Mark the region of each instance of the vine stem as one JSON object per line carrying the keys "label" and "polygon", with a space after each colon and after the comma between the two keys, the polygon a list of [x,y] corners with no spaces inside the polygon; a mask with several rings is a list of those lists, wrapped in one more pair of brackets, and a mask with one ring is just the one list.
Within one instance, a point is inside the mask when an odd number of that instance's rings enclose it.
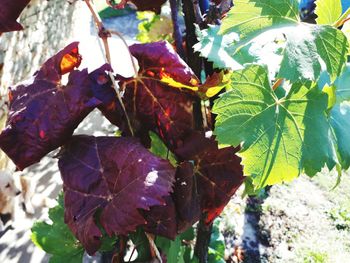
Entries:
{"label": "vine stem", "polygon": [[145,232],[145,234],[149,242],[151,250],[152,257],[156,257],[159,261],[161,263],[163,262],[159,251],[154,241],[155,236],[152,234],[148,234],[150,233]]}
{"label": "vine stem", "polygon": [[343,25],[344,25],[345,22],[349,21],[350,17],[349,19],[350,12],[350,8],[348,8],[344,13],[333,25],[333,26],[338,28],[339,27]]}
{"label": "vine stem", "polygon": [[[91,2],[91,0],[84,0],[91,13],[98,31],[98,35],[102,40],[105,52],[105,56],[106,62],[110,64],[111,66],[111,59],[110,50],[108,42],[108,36],[109,38],[111,34],[110,32],[106,30],[98,13],[95,9],[94,5]],[[109,76],[112,82],[114,88],[115,88],[118,100],[120,103],[130,131],[131,135],[134,136],[134,133],[132,128],[131,123],[126,111],[125,106],[121,98],[120,92],[113,75],[112,72],[108,72]],[[130,55],[130,51],[128,46],[126,42],[123,38],[121,38],[123,42],[126,46]],[[136,72],[136,68],[134,64],[134,61],[132,60],[134,68]]]}
{"label": "vine stem", "polygon": [[282,83],[284,80],[283,78],[279,78],[279,80],[278,78],[274,84],[273,83],[272,90],[274,90],[275,91]]}

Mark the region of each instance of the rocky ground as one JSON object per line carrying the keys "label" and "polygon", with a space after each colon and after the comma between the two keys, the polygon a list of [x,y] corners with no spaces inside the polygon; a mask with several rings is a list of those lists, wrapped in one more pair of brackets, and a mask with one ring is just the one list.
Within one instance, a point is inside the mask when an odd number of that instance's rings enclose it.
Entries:
{"label": "rocky ground", "polygon": [[337,263],[350,262],[350,181],[349,174],[344,174],[338,187],[332,190],[336,180],[336,175],[324,172],[312,179],[303,176],[288,184],[274,186],[260,198],[241,198],[239,192],[224,212],[222,222],[222,228],[226,237],[227,247],[227,254],[230,255],[243,249],[244,258],[243,262],[256,263],[261,262],[280,263],[284,262],[301,263]]}

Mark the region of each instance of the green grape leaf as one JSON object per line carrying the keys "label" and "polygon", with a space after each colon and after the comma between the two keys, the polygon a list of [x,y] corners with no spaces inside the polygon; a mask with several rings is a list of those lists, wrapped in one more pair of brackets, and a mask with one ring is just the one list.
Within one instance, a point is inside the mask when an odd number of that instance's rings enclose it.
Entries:
{"label": "green grape leaf", "polygon": [[175,167],[177,163],[176,157],[175,156],[168,148],[157,134],[151,131],[150,130],[149,135],[151,139],[151,147],[149,150],[155,155],[164,159],[169,160],[170,163]]}
{"label": "green grape leaf", "polygon": [[338,146],[338,151],[341,167],[346,171],[350,166],[350,135],[349,131],[350,123],[350,101],[343,101],[345,102],[338,103],[333,107],[330,113],[330,123],[332,127],[335,140]]}
{"label": "green grape leaf", "polygon": [[266,30],[273,26],[280,26],[294,24],[298,23],[299,19],[298,0],[240,0],[235,2],[234,7],[228,12],[227,17],[223,19],[221,28],[219,33],[224,34],[232,32],[239,32],[240,40],[251,39]]}
{"label": "green grape leaf", "polygon": [[[235,6],[230,10],[226,18],[224,18],[218,34],[228,34],[239,33],[239,40],[234,41],[230,44],[224,44],[219,50],[229,57],[233,60],[242,64],[242,49],[245,49],[254,43],[256,37],[260,36],[264,33],[271,32],[270,37],[272,42],[275,34],[283,33],[286,39],[284,51],[281,55],[282,59],[279,71],[278,78],[284,78],[293,82],[297,81],[316,80],[319,78],[322,68],[323,61],[332,81],[341,74],[344,66],[349,48],[349,44],[347,39],[343,32],[334,27],[327,25],[314,25],[302,23],[299,18],[297,0],[265,0],[261,1],[255,0],[243,0],[235,2]],[[202,56],[209,56],[212,60],[216,59],[213,54],[217,53],[214,47],[225,37],[221,35],[215,38],[214,33],[212,37],[199,37],[200,42],[196,47]],[[249,52],[243,52],[245,63],[250,62],[262,63],[256,60],[256,55],[252,54],[249,49]],[[269,65],[271,59],[266,56],[262,64]],[[278,33],[269,31],[278,29]],[[201,34],[208,35],[208,30]]]}
{"label": "green grape leaf", "polygon": [[82,258],[84,253],[84,248],[80,243],[74,236],[68,227],[64,222],[64,214],[63,197],[61,194],[59,197],[59,203],[56,207],[49,209],[49,217],[53,224],[49,224],[44,222],[37,222],[33,225],[31,238],[34,244],[53,256],[50,259],[50,263],[62,262],[71,263],[78,263],[82,262]]}
{"label": "green grape leaf", "polygon": [[330,25],[337,21],[337,19],[341,16],[342,12],[342,5],[341,0],[317,0],[316,3],[315,13],[317,16],[316,20],[317,24],[326,24]]}
{"label": "green grape leaf", "polygon": [[334,85],[336,88],[336,101],[339,103],[343,101],[350,101],[350,63],[348,63],[345,68],[345,69],[342,74],[338,77],[334,83]]}
{"label": "green grape leaf", "polygon": [[223,234],[221,232],[219,227],[220,223],[220,218],[218,218],[214,221],[213,225],[212,232],[209,245],[208,254],[208,263],[225,263],[225,242]]}
{"label": "green grape leaf", "polygon": [[242,144],[240,153],[245,175],[252,176],[254,185],[258,188],[290,180],[298,176],[303,169],[308,175],[313,175],[320,170],[328,160],[337,157],[329,156],[333,145],[328,139],[329,131],[329,124],[325,113],[328,105],[327,95],[316,87],[312,88],[311,83],[301,84],[294,84],[286,97],[278,98],[270,86],[266,68],[256,65],[250,65],[245,70],[234,72],[232,82],[233,89],[225,93],[215,101],[213,112],[217,115],[215,132],[219,143],[235,146]]}
{"label": "green grape leaf", "polygon": [[242,69],[242,65],[241,65],[231,56],[232,50],[230,50],[230,45],[234,42],[239,40],[238,36],[235,32],[222,35],[217,35],[220,28],[219,26],[209,25],[208,29],[200,30],[197,26],[196,31],[197,37],[199,42],[193,46],[194,50],[200,53],[201,56],[206,58],[213,63],[214,68],[228,68],[234,70]]}

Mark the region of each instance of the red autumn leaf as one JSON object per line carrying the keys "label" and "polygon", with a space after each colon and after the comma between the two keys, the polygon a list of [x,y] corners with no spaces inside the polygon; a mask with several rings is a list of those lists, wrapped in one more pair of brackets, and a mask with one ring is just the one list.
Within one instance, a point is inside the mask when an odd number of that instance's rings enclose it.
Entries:
{"label": "red autumn leaf", "polygon": [[[101,101],[95,98],[91,88],[95,80],[93,78],[99,74],[105,74],[104,71],[109,69],[108,65],[96,70],[90,77],[87,70],[79,71],[72,71],[69,76],[68,84],[65,86],[61,84],[61,76],[66,70],[62,73],[61,63],[67,54],[74,54],[76,58],[81,56],[77,54],[78,43],[73,43],[45,62],[39,71],[35,74],[33,79],[10,89],[10,109],[7,124],[0,136],[0,147],[13,161],[17,166],[18,169],[22,170],[30,165],[39,161],[46,154],[64,144],[70,137],[75,129],[84,118],[97,106],[101,104]],[[73,64],[69,67],[73,68]]]}
{"label": "red autumn leaf", "polygon": [[14,31],[22,30],[23,28],[16,20],[27,5],[29,4],[30,0],[1,0],[0,5],[0,33]]}
{"label": "red autumn leaf", "polygon": [[177,234],[177,217],[175,205],[173,200],[171,196],[165,197],[165,205],[161,206],[155,206],[150,209],[150,211],[145,211],[144,216],[147,222],[145,226],[143,227],[145,231],[153,234],[162,236],[166,237],[170,239],[175,239]]}
{"label": "red autumn leaf", "polygon": [[181,233],[187,229],[200,219],[201,212],[200,203],[200,198],[196,183],[194,179],[194,167],[192,163],[185,161],[178,166],[176,174],[176,178],[174,187],[173,200],[174,200],[177,212],[178,228],[178,232]]}
{"label": "red autumn leaf", "polygon": [[[121,87],[125,92],[123,99],[124,104],[136,134],[140,137],[148,137],[148,130],[156,131],[167,144],[170,149],[176,148],[186,134],[193,129],[193,107],[194,97],[193,93],[168,86],[160,81],[164,74],[170,76],[177,81],[187,84],[197,80],[191,69],[185,63],[176,53],[173,49],[171,45],[164,41],[160,42],[147,44],[136,44],[130,47],[131,53],[138,60],[140,68],[138,76],[135,78],[125,79],[119,78]],[[115,113],[115,116],[123,116],[119,113]]]}
{"label": "red autumn leaf", "polygon": [[137,226],[144,224],[145,220],[139,209],[149,210],[153,206],[166,204],[164,198],[171,192],[175,174],[175,170],[169,162],[153,155],[134,138],[99,137],[85,136],[74,136],[69,143],[64,146],[59,162],[59,166],[64,185],[65,199],[65,221],[75,235],[81,242],[89,254],[94,254],[99,248],[101,243],[100,238],[102,234],[95,222],[95,217],[99,214],[98,220],[108,235],[125,235],[135,230]]}
{"label": "red autumn leaf", "polygon": [[152,11],[158,14],[162,11],[161,10],[162,5],[167,1],[165,0],[121,0],[119,4],[112,6],[115,8],[120,9],[124,8],[127,3],[130,2],[134,4],[137,7],[138,11]]}
{"label": "red autumn leaf", "polygon": [[[177,156],[183,160],[191,161],[194,165],[192,174],[188,167],[182,171],[182,175],[177,174],[177,178],[183,178],[176,181],[175,190],[177,211],[183,211],[181,215],[183,219],[190,220],[191,210],[195,205],[196,200],[199,196],[199,201],[202,213],[207,213],[207,223],[212,222],[222,211],[232,196],[243,182],[244,178],[243,173],[243,169],[240,163],[241,159],[235,155],[237,149],[230,147],[219,149],[216,141],[212,138],[206,138],[203,134],[197,133],[193,133],[184,141],[184,145],[176,151]],[[185,185],[184,189],[178,191],[178,185]]]}

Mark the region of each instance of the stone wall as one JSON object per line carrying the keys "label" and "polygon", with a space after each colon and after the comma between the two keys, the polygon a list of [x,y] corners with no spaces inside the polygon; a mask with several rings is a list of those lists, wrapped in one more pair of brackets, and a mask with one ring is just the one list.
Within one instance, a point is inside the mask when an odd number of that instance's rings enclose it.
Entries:
{"label": "stone wall", "polygon": [[[2,129],[5,122],[7,109],[6,104],[8,87],[25,79],[32,75],[44,61],[66,45],[68,40],[76,33],[77,27],[76,22],[81,14],[80,10],[84,8],[82,0],[74,4],[70,4],[65,0],[32,0],[22,13],[18,21],[23,25],[24,30],[16,32],[5,33],[0,36],[0,129]],[[7,161],[1,161],[5,156],[0,151],[0,169],[6,166]]]}

